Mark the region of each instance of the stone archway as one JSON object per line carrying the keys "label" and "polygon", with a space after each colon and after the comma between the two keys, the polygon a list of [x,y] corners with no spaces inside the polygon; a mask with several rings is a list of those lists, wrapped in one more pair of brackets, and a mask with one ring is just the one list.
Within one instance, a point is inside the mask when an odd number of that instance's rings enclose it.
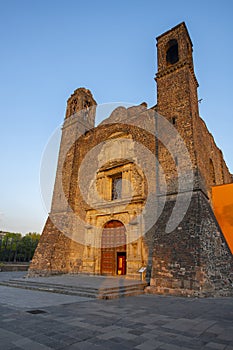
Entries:
{"label": "stone archway", "polygon": [[123,223],[117,220],[112,220],[107,222],[104,226],[101,239],[101,275],[126,275],[126,231],[125,227]]}

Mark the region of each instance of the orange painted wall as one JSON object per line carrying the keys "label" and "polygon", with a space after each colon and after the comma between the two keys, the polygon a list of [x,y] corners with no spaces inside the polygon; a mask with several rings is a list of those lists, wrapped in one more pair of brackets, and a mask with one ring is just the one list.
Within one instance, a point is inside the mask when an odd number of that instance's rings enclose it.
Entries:
{"label": "orange painted wall", "polygon": [[212,187],[212,198],[214,210],[215,215],[224,235],[229,247],[230,247],[231,252],[233,253],[233,183],[231,184],[224,185]]}

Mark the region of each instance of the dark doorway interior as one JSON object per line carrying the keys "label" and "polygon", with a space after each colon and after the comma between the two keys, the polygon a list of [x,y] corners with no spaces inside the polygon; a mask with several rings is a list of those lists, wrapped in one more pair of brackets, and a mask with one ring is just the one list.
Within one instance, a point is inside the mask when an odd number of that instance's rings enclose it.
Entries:
{"label": "dark doorway interior", "polygon": [[126,273],[126,252],[117,252],[117,275],[125,275]]}

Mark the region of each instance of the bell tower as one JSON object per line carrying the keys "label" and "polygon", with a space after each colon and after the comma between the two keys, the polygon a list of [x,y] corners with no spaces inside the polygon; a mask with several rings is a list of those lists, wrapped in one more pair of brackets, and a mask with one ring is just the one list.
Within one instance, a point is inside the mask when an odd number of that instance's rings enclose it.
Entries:
{"label": "bell tower", "polygon": [[182,23],[161,35],[157,39],[158,71],[156,76],[157,86],[157,101],[158,113],[168,118],[178,118],[177,121],[185,117],[187,118],[191,118],[198,114],[198,106],[197,91],[198,83],[194,71],[192,52],[192,43],[185,24],[183,21]]}
{"label": "bell tower", "polygon": [[[192,43],[188,32],[185,23],[183,22],[168,31],[157,37],[157,49],[158,71],[155,79],[157,83],[157,112],[168,120],[176,129],[186,145],[189,155],[194,173],[197,174],[197,159],[195,149],[194,120],[198,118],[198,100],[197,93],[198,83],[194,71],[192,52]],[[175,184],[177,180],[177,164],[174,163],[164,145],[160,145],[159,150],[159,160],[164,170],[168,186],[168,192],[172,193],[177,192],[177,187]],[[199,188],[199,184],[198,176],[195,176],[194,186]],[[179,155],[182,159],[182,154]]]}
{"label": "bell tower", "polygon": [[[40,274],[44,275],[48,274],[65,273],[72,271],[78,271],[80,264],[80,260],[77,256],[81,257],[83,254],[84,246],[70,239],[77,228],[73,223],[72,206],[75,200],[77,184],[76,183],[76,164],[79,157],[79,150],[77,146],[77,140],[89,130],[94,128],[96,107],[97,104],[89,90],[85,88],[79,88],[68,98],[65,119],[62,128],[61,140],[55,181],[51,209],[48,218],[45,224],[40,242],[38,246],[31,265],[29,275]],[[82,230],[80,230],[80,237],[82,234]]]}
{"label": "bell tower", "polygon": [[[166,201],[163,211],[155,225],[153,260],[150,287],[154,292],[187,295],[198,295],[205,296],[220,293],[227,295],[232,288],[227,277],[232,268],[232,259],[228,248],[225,244],[224,238],[216,220],[211,205],[211,186],[222,184],[227,181],[231,181],[230,175],[222,156],[221,152],[217,147],[203,120],[199,117],[197,92],[198,84],[194,71],[192,52],[192,43],[184,21],[178,25],[161,35],[157,39],[158,71],[156,75],[157,89],[157,112],[172,124],[171,132],[159,125],[157,129],[158,136],[163,133],[168,133],[167,144],[158,142],[158,159],[163,171],[167,183]],[[193,189],[184,187],[180,192],[177,184],[179,178],[186,179],[182,172],[183,166],[187,163],[179,148],[178,138],[175,137],[173,150],[175,155],[169,153],[169,147],[172,137],[177,136],[176,131],[185,143],[190,161],[190,166],[194,176],[192,181]],[[171,231],[167,231],[167,224],[172,216],[178,201],[178,196],[181,200],[178,206],[181,213],[186,213],[181,222]],[[190,194],[190,200],[189,207],[184,210],[183,203],[187,203],[187,194]],[[158,198],[163,195],[159,193]]]}
{"label": "bell tower", "polygon": [[93,128],[95,123],[96,103],[89,89],[81,88],[77,88],[67,101],[66,115],[62,129],[62,135],[59,154],[56,178],[55,183],[52,203],[51,214],[66,211],[67,209],[67,202],[73,201],[73,195],[71,190],[72,182],[73,165],[74,161],[78,156],[75,144],[79,137],[89,130]]}

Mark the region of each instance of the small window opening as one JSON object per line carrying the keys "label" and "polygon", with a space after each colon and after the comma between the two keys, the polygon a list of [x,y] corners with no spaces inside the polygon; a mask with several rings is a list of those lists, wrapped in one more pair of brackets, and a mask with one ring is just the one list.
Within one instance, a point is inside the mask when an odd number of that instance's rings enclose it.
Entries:
{"label": "small window opening", "polygon": [[85,101],[83,105],[84,111],[84,120],[87,121],[89,110],[90,106],[90,102],[89,101]]}
{"label": "small window opening", "polygon": [[89,101],[85,101],[84,104],[84,108],[88,109],[90,106],[90,102]]}
{"label": "small window opening", "polygon": [[121,199],[122,195],[122,173],[118,174],[113,177],[112,178],[112,200]]}
{"label": "small window opening", "polygon": [[172,117],[171,121],[173,125],[176,125],[176,117]]}
{"label": "small window opening", "polygon": [[167,63],[172,64],[174,64],[179,61],[178,46],[177,40],[173,39],[174,40],[170,40],[168,44],[168,49],[166,53],[166,59]]}

